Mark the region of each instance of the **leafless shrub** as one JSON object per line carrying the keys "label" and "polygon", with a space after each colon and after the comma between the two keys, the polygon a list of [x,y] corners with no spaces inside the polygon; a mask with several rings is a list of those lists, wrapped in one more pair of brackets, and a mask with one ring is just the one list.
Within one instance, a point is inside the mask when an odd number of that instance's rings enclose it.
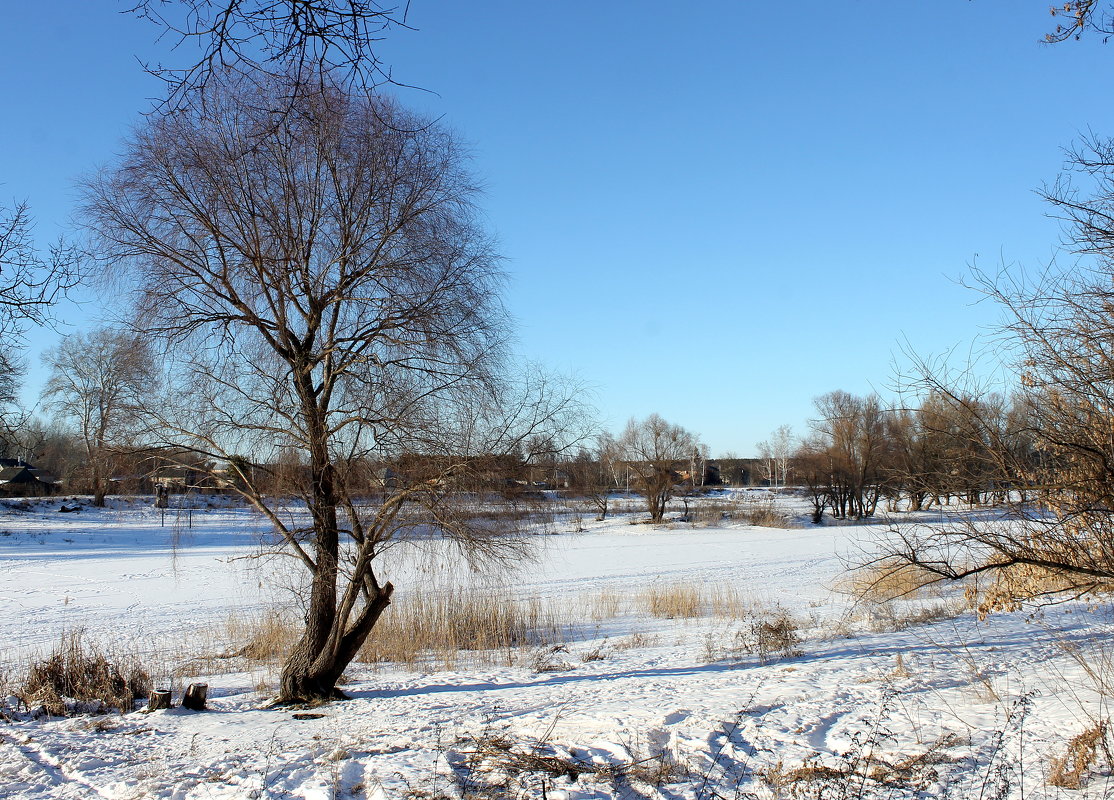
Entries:
{"label": "leafless shrub", "polygon": [[900,606],[896,603],[890,602],[872,606],[868,609],[867,620],[872,631],[877,632],[894,632],[953,618],[964,610],[964,604],[957,602],[939,602],[930,605]]}
{"label": "leafless shrub", "polygon": [[658,636],[637,632],[616,640],[611,644],[616,652],[635,649],[639,649],[654,646],[658,643]]}
{"label": "leafless shrub", "polygon": [[561,654],[568,654],[568,648],[562,644],[536,647],[531,654],[529,661],[530,668],[536,673],[562,672],[572,669],[572,665],[561,658]]}
{"label": "leafless shrub", "polygon": [[[468,798],[495,798],[531,796],[540,788],[540,796],[547,797],[552,780],[566,780],[584,784],[602,781],[614,786],[642,785],[657,788],[683,780],[691,775],[689,767],[666,750],[645,754],[639,748],[628,745],[629,760],[617,763],[603,764],[579,756],[576,750],[551,743],[543,739],[532,744],[518,743],[505,732],[484,731],[481,735],[461,738],[457,743],[457,749],[446,754],[446,760],[452,765],[459,795]],[[640,796],[640,792],[630,791],[630,796]]]}
{"label": "leafless shrub", "polygon": [[766,663],[773,658],[791,658],[801,655],[799,647],[802,641],[797,623],[787,612],[781,611],[768,619],[758,620],[750,624],[743,642],[743,647],[758,656],[762,663]]}
{"label": "leafless shrub", "polygon": [[609,645],[606,639],[604,641],[585,651],[581,654],[581,661],[584,663],[606,660],[613,650]]}
{"label": "leafless shrub", "polygon": [[688,519],[693,527],[706,527],[719,525],[732,518],[738,509],[739,505],[736,501],[716,499],[695,503],[688,515]]}
{"label": "leafless shrub", "polygon": [[786,611],[778,609],[752,620],[724,638],[713,633],[708,634],[704,642],[703,657],[709,662],[738,658],[744,655],[755,655],[763,665],[775,659],[798,657],[801,653],[799,646],[802,642],[798,623]]}
{"label": "leafless shrub", "polygon": [[28,707],[42,707],[50,715],[61,716],[71,713],[103,713],[113,708],[125,713],[133,710],[135,699],[145,697],[150,689],[150,676],[134,655],[111,659],[94,646],[84,641],[84,632],[79,629],[66,632],[47,658],[32,662],[20,691],[20,697]]}
{"label": "leafless shrub", "polygon": [[787,529],[796,527],[790,518],[777,509],[776,495],[766,492],[749,492],[739,498],[718,498],[702,499],[695,503],[686,517],[693,527],[709,527],[731,522],[761,527]]}
{"label": "leafless shrub", "polygon": [[1052,759],[1048,783],[1053,786],[1071,789],[1082,789],[1086,783],[1085,776],[1097,761],[1101,750],[1108,764],[1114,763],[1107,739],[1109,728],[1109,720],[1102,720],[1069,740],[1064,755]]}

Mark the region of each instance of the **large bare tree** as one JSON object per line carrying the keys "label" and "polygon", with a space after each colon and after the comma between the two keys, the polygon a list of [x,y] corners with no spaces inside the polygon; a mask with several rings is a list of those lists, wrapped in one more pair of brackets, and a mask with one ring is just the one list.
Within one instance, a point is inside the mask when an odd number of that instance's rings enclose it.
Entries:
{"label": "large bare tree", "polygon": [[658,414],[652,414],[642,421],[631,419],[617,441],[624,460],[637,477],[638,488],[645,496],[651,521],[656,524],[663,520],[667,505],[679,480],[678,470],[688,464],[694,452],[699,449],[700,444],[697,436],[678,425],[669,423]]}
{"label": "large bare tree", "polygon": [[[290,83],[288,92],[316,91],[324,85],[323,79],[365,91],[384,83],[396,83],[377,53],[377,43],[394,28],[405,27],[409,0],[395,4],[369,0],[139,0],[126,11],[153,23],[181,60],[180,65],[146,64],[147,71],[165,81],[169,92],[163,106],[171,111],[190,101],[190,95],[203,90],[217,74],[235,71],[241,76],[266,80],[267,76],[296,74],[312,80]],[[283,108],[290,97],[283,97],[278,105]]]}
{"label": "large bare tree", "polygon": [[60,418],[75,426],[84,448],[86,478],[93,494],[95,506],[104,507],[114,455],[122,450],[135,432],[144,407],[155,392],[154,377],[157,371],[153,364],[151,349],[143,339],[130,332],[105,327],[72,334],[43,354],[43,362],[51,371],[42,394],[47,406]]}
{"label": "large bare tree", "polygon": [[[394,586],[380,573],[378,557],[391,542],[413,530],[438,531],[467,555],[497,555],[516,543],[477,502],[497,502],[479,492],[503,456],[533,436],[559,442],[575,402],[540,371],[527,371],[513,381],[504,372],[505,315],[498,298],[503,276],[474,204],[476,188],[465,168],[465,154],[451,132],[379,96],[351,96],[327,87],[319,94],[289,92],[294,79],[277,78],[265,84],[228,74],[214,80],[180,113],[153,118],[132,139],[121,163],[88,185],[84,213],[109,269],[124,267],[139,287],[137,325],[166,346],[172,386],[152,431],[168,445],[226,461],[237,474],[232,484],[265,514],[307,572],[306,629],[283,666],[279,702],[298,702],[340,696],[335,684],[390,602]],[[305,502],[308,518],[286,515],[266,501],[258,481],[269,463],[293,451],[302,466],[289,479]],[[289,112],[272,112],[279,97],[292,100]],[[390,465],[391,480],[378,481]]]}

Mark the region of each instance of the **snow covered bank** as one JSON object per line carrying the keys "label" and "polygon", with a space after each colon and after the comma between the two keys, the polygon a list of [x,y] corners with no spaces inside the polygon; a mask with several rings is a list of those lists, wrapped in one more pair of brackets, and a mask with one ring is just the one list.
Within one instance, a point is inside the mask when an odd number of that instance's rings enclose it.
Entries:
{"label": "snow covered bank", "polygon": [[[415,671],[389,665],[353,667],[345,687],[354,699],[314,709],[267,710],[258,670],[194,676],[210,682],[210,710],[32,720],[24,716],[0,725],[0,796],[27,798],[456,797],[464,795],[562,798],[867,797],[1103,797],[1108,787],[1102,762],[1082,773],[1090,788],[1079,791],[1048,785],[1055,757],[1064,755],[1069,739],[1105,717],[1106,702],[1084,666],[1101,664],[1101,644],[1114,628],[1109,615],[1069,604],[1031,621],[1025,614],[1000,614],[981,623],[966,611],[906,627],[898,612],[850,619],[848,599],[831,590],[841,579],[841,557],[879,529],[853,525],[782,530],[747,527],[649,529],[623,516],[576,532],[540,537],[536,560],[499,579],[516,594],[575,609],[597,594],[621,598],[619,616],[594,621],[589,613],[564,646],[527,648],[511,660]],[[251,611],[282,600],[291,577],[281,560],[254,558],[267,531],[259,518],[242,508],[196,511],[190,528],[161,526],[158,512],[136,506],[63,515],[46,509],[5,514],[0,522],[0,593],[5,647],[11,659],[49,644],[65,626],[83,625],[90,636],[184,635],[187,623]],[[654,584],[730,587],[759,610],[780,606],[800,625],[799,655],[761,654],[748,642],[762,614],[684,619],[655,618],[640,607],[639,594]],[[428,550],[399,556],[392,565],[403,593],[432,568]]]}

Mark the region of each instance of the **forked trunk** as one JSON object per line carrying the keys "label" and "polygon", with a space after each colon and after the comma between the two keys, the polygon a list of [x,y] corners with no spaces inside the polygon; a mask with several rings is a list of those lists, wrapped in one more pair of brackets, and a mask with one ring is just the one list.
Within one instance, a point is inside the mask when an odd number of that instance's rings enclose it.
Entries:
{"label": "forked trunk", "polygon": [[305,632],[286,659],[282,670],[279,695],[275,702],[280,705],[309,703],[348,698],[336,687],[341,675],[358,653],[380,617],[390,603],[394,587],[389,583],[382,587],[346,630],[341,630],[346,624],[334,614],[328,625],[310,625],[310,618],[315,614],[312,602]]}

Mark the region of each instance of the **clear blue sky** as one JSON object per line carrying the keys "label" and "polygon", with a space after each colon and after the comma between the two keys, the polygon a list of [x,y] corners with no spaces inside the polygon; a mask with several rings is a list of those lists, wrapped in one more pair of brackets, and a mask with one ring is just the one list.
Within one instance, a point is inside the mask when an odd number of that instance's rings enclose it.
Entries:
{"label": "clear blue sky", "polygon": [[[656,413],[699,433],[714,453],[752,454],[755,443],[783,422],[804,433],[813,397],[836,388],[858,393],[885,388],[903,342],[924,353],[970,342],[998,313],[954,282],[974,260],[992,270],[1002,263],[1038,266],[1050,258],[1059,233],[1032,190],[1057,175],[1064,146],[1087,130],[1114,135],[1114,113],[1104,90],[1114,62],[1114,45],[1095,40],[1049,46],[1039,43],[1050,24],[1046,0],[967,0],[758,3],[718,0],[688,4],[659,2],[545,3],[412,0],[409,31],[395,32],[380,48],[399,79],[431,91],[399,90],[404,103],[440,117],[474,145],[474,168],[487,186],[483,202],[512,278],[506,302],[517,319],[520,351],[592,383],[604,426],[617,431],[628,417]],[[0,198],[30,200],[44,241],[67,227],[77,177],[112,159],[122,136],[162,87],[141,71],[136,58],[183,60],[153,40],[154,28],[117,12],[129,3],[110,0],[48,0],[10,4],[0,36]],[[29,398],[42,380],[36,354],[54,335],[36,330],[30,338]],[[101,298],[62,312],[67,322],[82,326],[105,306]]]}

